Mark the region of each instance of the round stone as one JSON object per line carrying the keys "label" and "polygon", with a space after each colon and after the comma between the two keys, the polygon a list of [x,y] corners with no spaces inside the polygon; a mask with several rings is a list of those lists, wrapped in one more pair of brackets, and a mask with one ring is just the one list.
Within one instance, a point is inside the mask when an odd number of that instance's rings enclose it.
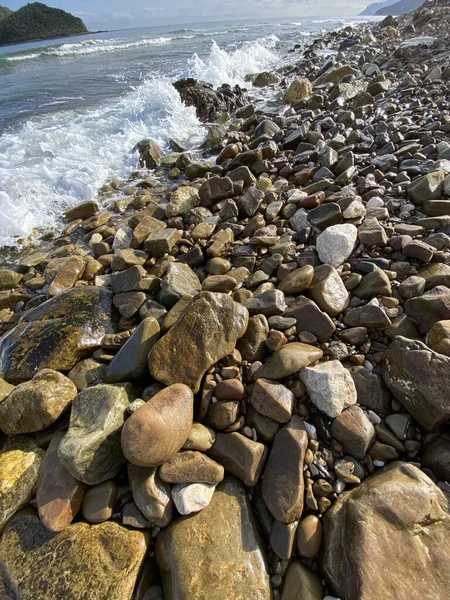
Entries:
{"label": "round stone", "polygon": [[322,539],[322,525],[319,519],[313,515],[309,515],[300,522],[297,533],[297,547],[300,556],[306,558],[314,558],[319,551]]}
{"label": "round stone", "polygon": [[189,434],[193,420],[193,394],[190,388],[183,384],[174,384],[164,389],[151,398],[147,403],[134,412],[124,425],[122,432],[122,448],[125,458],[133,464],[140,466],[158,466],[164,463],[181,449]]}

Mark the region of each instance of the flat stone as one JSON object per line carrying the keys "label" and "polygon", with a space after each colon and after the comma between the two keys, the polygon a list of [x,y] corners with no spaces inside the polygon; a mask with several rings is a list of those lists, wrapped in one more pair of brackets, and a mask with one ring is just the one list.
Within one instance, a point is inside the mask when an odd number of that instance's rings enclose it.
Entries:
{"label": "flat stone", "polygon": [[336,329],[332,319],[324,312],[320,310],[316,303],[304,296],[299,296],[289,306],[285,313],[285,317],[293,317],[296,321],[296,331],[299,333],[303,331],[307,331],[313,334],[321,344],[328,341]]}
{"label": "flat stone", "polygon": [[352,327],[365,327],[369,329],[385,329],[391,325],[391,321],[384,311],[379,306],[368,304],[367,305],[355,308],[351,308],[345,313],[344,320],[345,325]]}
{"label": "flat stone", "polygon": [[158,339],[160,328],[158,322],[152,317],[148,317],[142,321],[133,334],[121,348],[110,363],[106,377],[106,383],[116,383],[124,381],[132,381],[142,379],[148,376],[148,354]]}
{"label": "flat stone", "polygon": [[436,171],[422,176],[414,180],[408,187],[408,196],[416,205],[423,205],[426,201],[440,198],[442,193],[444,183],[445,175],[442,171]]}
{"label": "flat stone", "polygon": [[264,197],[264,192],[258,189],[254,186],[250,186],[242,197],[242,198],[237,201],[237,205],[239,209],[240,214],[244,217],[252,217],[256,212],[261,204]]}
{"label": "flat stone", "polygon": [[187,484],[177,484],[173,486],[171,491],[174,504],[181,515],[188,515],[202,510],[208,506],[213,496],[216,485],[214,484],[200,483],[189,483]]}
{"label": "flat stone", "polygon": [[2,531],[7,522],[12,518],[14,514],[29,503],[35,493],[39,472],[45,453],[32,438],[25,436],[13,436],[8,438],[0,452],[0,531]]}
{"label": "flat stone", "polygon": [[380,246],[382,247],[386,245],[388,240],[386,232],[384,228],[375,217],[371,217],[365,219],[358,229],[358,240],[366,247]]}
{"label": "flat stone", "polygon": [[154,467],[141,467],[128,463],[128,477],[133,497],[135,504],[149,522],[159,527],[165,527],[171,522],[173,511],[173,504],[171,500],[171,494],[170,485],[162,480],[159,475],[158,469]]}
{"label": "flat stone", "polygon": [[163,257],[166,253],[170,253],[172,249],[181,239],[181,234],[177,229],[171,228],[165,228],[163,229],[158,229],[151,232],[144,242],[144,247],[150,256],[158,258]]}
{"label": "flat stone", "polygon": [[121,429],[125,420],[125,412],[130,403],[129,393],[125,387],[118,385],[98,385],[80,392],[73,401],[72,406],[69,428],[59,445],[58,455],[64,465],[75,478],[89,485],[96,485],[116,476],[125,462],[120,445],[120,439]]}
{"label": "flat stone", "polygon": [[237,432],[231,433],[217,433],[215,442],[208,453],[210,457],[222,465],[228,472],[242,480],[249,487],[255,486],[259,479],[267,457],[267,450],[265,446],[259,442],[255,442]]}
{"label": "flat stone", "polygon": [[308,288],[312,281],[314,274],[314,268],[310,265],[306,265],[302,267],[294,270],[287,274],[278,285],[278,287],[283,293],[288,295],[301,293]]}
{"label": "flat stone", "polygon": [[289,423],[280,429],[276,435],[273,444],[264,473],[262,488],[262,494],[269,510],[276,519],[284,523],[290,523],[300,518],[303,512],[304,492],[303,465],[308,443],[308,437],[303,420],[295,414]]}
{"label": "flat stone", "polygon": [[333,422],[331,428],[331,435],[342,444],[347,452],[358,459],[363,459],[370,445],[374,441],[375,435],[374,427],[365,413],[359,406],[353,405],[342,412]]}
{"label": "flat stone", "polygon": [[389,389],[421,426],[428,430],[435,429],[450,419],[450,400],[447,392],[446,381],[450,374],[450,358],[441,354],[436,353],[421,342],[408,339],[398,335],[390,345],[388,350],[383,357],[383,378]]}
{"label": "flat stone", "polygon": [[328,202],[309,211],[308,214],[308,219],[310,223],[322,231],[331,226],[342,223],[343,218],[340,206],[336,203],[332,202]]}
{"label": "flat stone", "polygon": [[226,480],[218,486],[209,505],[198,513],[187,518],[178,520],[172,524],[156,538],[155,554],[161,573],[164,596],[165,600],[174,600],[184,598],[218,600],[236,598],[252,598],[252,600],[270,600],[272,596],[267,565],[248,499],[242,484],[231,478]]}
{"label": "flat stone", "polygon": [[424,473],[410,463],[396,462],[368,478],[351,491],[340,495],[337,500],[324,514],[324,549],[321,566],[332,587],[340,598],[358,598],[363,594],[365,598],[392,598],[418,600],[425,598],[446,598],[450,584],[450,520],[447,500],[442,493]]}
{"label": "flat stone", "polygon": [[295,398],[293,393],[283,385],[267,379],[260,378],[255,382],[251,397],[251,402],[255,409],[263,415],[271,419],[281,423],[286,423],[290,420],[294,408]]}
{"label": "flat stone", "polygon": [[328,416],[334,418],[341,414],[344,409],[354,404],[357,399],[356,389],[352,378],[348,370],[344,368],[340,362],[336,360],[321,363],[313,367],[305,367],[300,374],[300,378],[306,386],[308,393],[313,404]]}
{"label": "flat stone", "polygon": [[0,290],[9,290],[15,288],[20,282],[23,278],[22,274],[17,272],[10,269],[2,268],[0,271]]}
{"label": "flat stone", "polygon": [[199,390],[201,381],[205,372],[214,364],[234,350],[237,339],[243,335],[247,327],[248,319],[248,312],[246,308],[234,301],[228,295],[208,292],[203,292],[197,295],[176,323],[153,347],[149,354],[149,366],[150,374],[157,380],[167,385],[180,382],[190,386],[195,393]]}
{"label": "flat stone", "polygon": [[405,311],[408,316],[418,322],[418,326],[419,332],[423,335],[427,333],[433,326],[436,322],[450,319],[450,289],[443,286],[437,286],[420,296],[410,299],[405,302]]}
{"label": "flat stone", "polygon": [[207,207],[219,201],[232,197],[234,194],[233,181],[228,177],[213,177],[206,180],[200,187],[199,193],[201,200],[203,206]]}
{"label": "flat stone", "polygon": [[196,292],[201,291],[202,287],[197,275],[187,264],[173,262],[168,264],[166,274],[161,284],[161,301],[165,306],[172,307],[185,295],[190,295]]}
{"label": "flat stone", "polygon": [[336,316],[343,312],[349,305],[349,294],[341,278],[335,268],[330,265],[321,265],[315,269],[313,281],[308,289],[308,295],[313,299],[320,309],[332,317]]}
{"label": "flat stone", "polygon": [[243,385],[241,381],[237,379],[231,379],[227,380],[224,380],[218,383],[214,389],[214,394],[217,400],[242,400],[245,394],[245,390]]}
{"label": "flat stone", "polygon": [[316,243],[317,252],[322,263],[331,265],[337,267],[344,263],[352,253],[357,239],[357,228],[351,224],[339,224],[326,228],[318,237]]}
{"label": "flat stone", "polygon": [[423,268],[418,272],[417,276],[425,281],[425,289],[429,290],[435,287],[440,286],[450,287],[450,266],[442,263],[433,263]]}
{"label": "flat stone", "polygon": [[438,353],[450,356],[450,320],[443,320],[435,323],[426,336],[426,343],[429,348]]}
{"label": "flat stone", "polygon": [[360,283],[352,290],[352,294],[362,299],[370,299],[376,296],[391,296],[392,292],[390,281],[385,272],[378,268],[363,277]]}
{"label": "flat stone", "polygon": [[277,315],[283,314],[286,308],[284,293],[280,290],[276,289],[268,290],[258,295],[251,298],[245,302],[245,307],[249,310],[250,315],[261,314],[267,317]]}
{"label": "flat stone", "polygon": [[166,209],[166,216],[168,219],[182,215],[201,204],[199,192],[196,188],[189,186],[181,186],[173,192],[171,196],[170,201]]}
{"label": "flat stone", "polygon": [[252,362],[260,360],[264,357],[268,350],[265,343],[269,334],[269,327],[267,319],[264,315],[258,314],[249,318],[247,328],[244,334],[237,342],[236,346],[241,354],[243,359]]}
{"label": "flat stone", "polygon": [[8,435],[35,432],[44,429],[56,421],[70,404],[77,394],[77,388],[70,379],[59,373],[50,369],[42,369],[36,373],[32,379],[17,386],[0,404],[0,428]]}
{"label": "flat stone", "polygon": [[97,524],[109,520],[112,516],[118,493],[117,485],[112,481],[107,481],[103,483],[89,488],[85,494],[83,500],[82,509],[83,517],[90,523]]}
{"label": "flat stone", "polygon": [[284,560],[288,560],[291,558],[298,525],[297,521],[287,524],[279,522],[281,521],[274,520],[271,531],[270,538],[270,545],[277,556]]}
{"label": "flat stone", "polygon": [[191,389],[183,384],[174,384],[158,392],[132,414],[126,422],[122,432],[122,447],[125,457],[129,462],[138,466],[147,467],[159,466],[168,460],[180,450],[188,437],[193,421],[193,395]]}
{"label": "flat stone", "polygon": [[83,274],[86,264],[82,257],[78,256],[75,256],[65,259],[49,287],[48,292],[50,296],[55,296],[73,287]]}
{"label": "flat stone", "polygon": [[285,345],[277,352],[270,357],[256,372],[254,376],[255,380],[262,378],[275,380],[287,377],[306,367],[312,363],[322,358],[323,354],[322,350],[316,347],[298,342],[293,342]]}
{"label": "flat stone", "polygon": [[71,525],[57,535],[47,529],[33,511],[23,511],[10,522],[0,541],[0,559],[4,568],[0,582],[0,597],[6,600],[12,600],[18,597],[28,600],[59,600],[63,598],[74,600],[108,600],[112,598],[116,600],[130,600],[147,549],[148,533],[132,531],[114,522],[108,522],[97,525],[91,525],[81,522]]}
{"label": "flat stone", "polygon": [[224,474],[224,470],[222,466],[200,452],[186,450],[176,454],[167,461],[160,467],[159,474],[162,480],[167,482],[176,484],[199,483],[216,484],[223,480]]}
{"label": "flat stone", "polygon": [[62,463],[58,456],[57,450],[63,435],[62,433],[53,438],[48,448],[40,469],[36,497],[39,517],[48,530],[56,532],[62,531],[70,524],[80,509],[87,486],[73,477]]}
{"label": "flat stone", "polygon": [[75,288],[59,295],[26,312],[16,327],[2,337],[0,343],[0,376],[12,384],[30,380],[39,369],[49,368],[58,371],[68,371],[81,359],[101,345],[104,335],[114,332],[111,317],[112,300],[110,295],[104,288],[91,287]]}
{"label": "flat stone", "polygon": [[384,384],[382,378],[375,373],[371,372],[363,366],[358,366],[350,369],[350,373],[353,379],[357,392],[357,402],[363,406],[373,411],[378,414],[385,415],[390,412],[390,396],[389,391]]}

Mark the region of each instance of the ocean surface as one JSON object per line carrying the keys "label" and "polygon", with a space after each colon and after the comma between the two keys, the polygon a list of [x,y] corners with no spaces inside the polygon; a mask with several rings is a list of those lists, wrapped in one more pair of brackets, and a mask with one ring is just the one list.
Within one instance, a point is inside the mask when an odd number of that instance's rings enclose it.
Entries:
{"label": "ocean surface", "polygon": [[[171,136],[193,145],[201,141],[206,131],[196,117],[195,110],[184,106],[171,82],[182,77],[191,76],[218,85],[226,83],[250,87],[245,76],[293,62],[293,56],[287,53],[296,43],[305,44],[326,31],[362,20],[357,18],[327,19],[304,18],[296,21],[235,22],[207,23],[125,30],[16,45],[0,48],[0,247],[16,245],[18,239],[28,237],[34,229],[58,228],[60,215],[68,207],[96,197],[98,188],[110,178],[124,178],[137,167],[137,156],[132,149],[140,139],[151,137],[167,150]],[[261,97],[261,89],[253,93]]]}

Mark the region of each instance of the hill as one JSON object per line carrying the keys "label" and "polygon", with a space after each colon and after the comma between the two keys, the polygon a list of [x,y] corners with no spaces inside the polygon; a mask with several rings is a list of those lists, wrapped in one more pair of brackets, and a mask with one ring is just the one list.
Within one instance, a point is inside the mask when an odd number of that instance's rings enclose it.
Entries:
{"label": "hill", "polygon": [[380,2],[380,1],[370,4],[365,10],[360,13],[360,16],[372,16],[376,15],[378,10],[382,9],[396,3],[398,1],[396,0],[385,0],[384,2]]}
{"label": "hill", "polygon": [[0,16],[0,44],[6,44],[23,42],[55,37],[63,37],[69,35],[79,34],[89,32],[82,20],[62,10],[49,7],[41,3],[31,3],[14,12],[10,11],[4,7],[0,7],[0,15],[7,11],[11,12],[4,17]]}
{"label": "hill", "polygon": [[0,6],[0,21],[1,21],[11,15],[13,12],[12,10],[6,7]]}
{"label": "hill", "polygon": [[395,15],[396,16],[411,12],[421,7],[425,0],[401,0],[396,3],[386,7],[384,7],[377,11],[376,14],[378,16]]}

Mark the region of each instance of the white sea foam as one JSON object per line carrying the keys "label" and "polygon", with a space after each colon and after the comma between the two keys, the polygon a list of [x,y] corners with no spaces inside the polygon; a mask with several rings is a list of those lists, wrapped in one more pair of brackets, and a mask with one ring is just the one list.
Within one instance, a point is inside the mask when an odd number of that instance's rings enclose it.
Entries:
{"label": "white sea foam", "polygon": [[[204,128],[196,117],[194,108],[183,105],[177,92],[166,78],[149,79],[116,101],[82,111],[61,111],[28,121],[19,131],[3,134],[0,139],[0,245],[13,245],[19,237],[26,237],[36,228],[52,228],[57,226],[59,216],[68,207],[83,201],[95,198],[98,189],[107,179],[125,177],[136,168],[137,156],[130,151],[140,139],[151,137],[167,149],[170,137],[200,142],[204,133]],[[279,40],[274,35],[252,43],[247,43],[227,53],[214,42],[207,60],[194,57],[188,66],[191,75],[218,85],[223,83],[242,84],[246,74],[267,69],[275,63],[275,56],[272,50]]]}
{"label": "white sea foam", "polygon": [[244,79],[247,75],[256,73],[273,67],[277,59],[273,51],[279,40],[274,34],[252,42],[245,43],[240,47],[227,52],[214,41],[209,57],[205,60],[201,59],[196,53],[189,62],[188,68],[189,76],[209,82],[216,86],[226,83],[231,85],[238,84],[243,86],[248,85]]}

